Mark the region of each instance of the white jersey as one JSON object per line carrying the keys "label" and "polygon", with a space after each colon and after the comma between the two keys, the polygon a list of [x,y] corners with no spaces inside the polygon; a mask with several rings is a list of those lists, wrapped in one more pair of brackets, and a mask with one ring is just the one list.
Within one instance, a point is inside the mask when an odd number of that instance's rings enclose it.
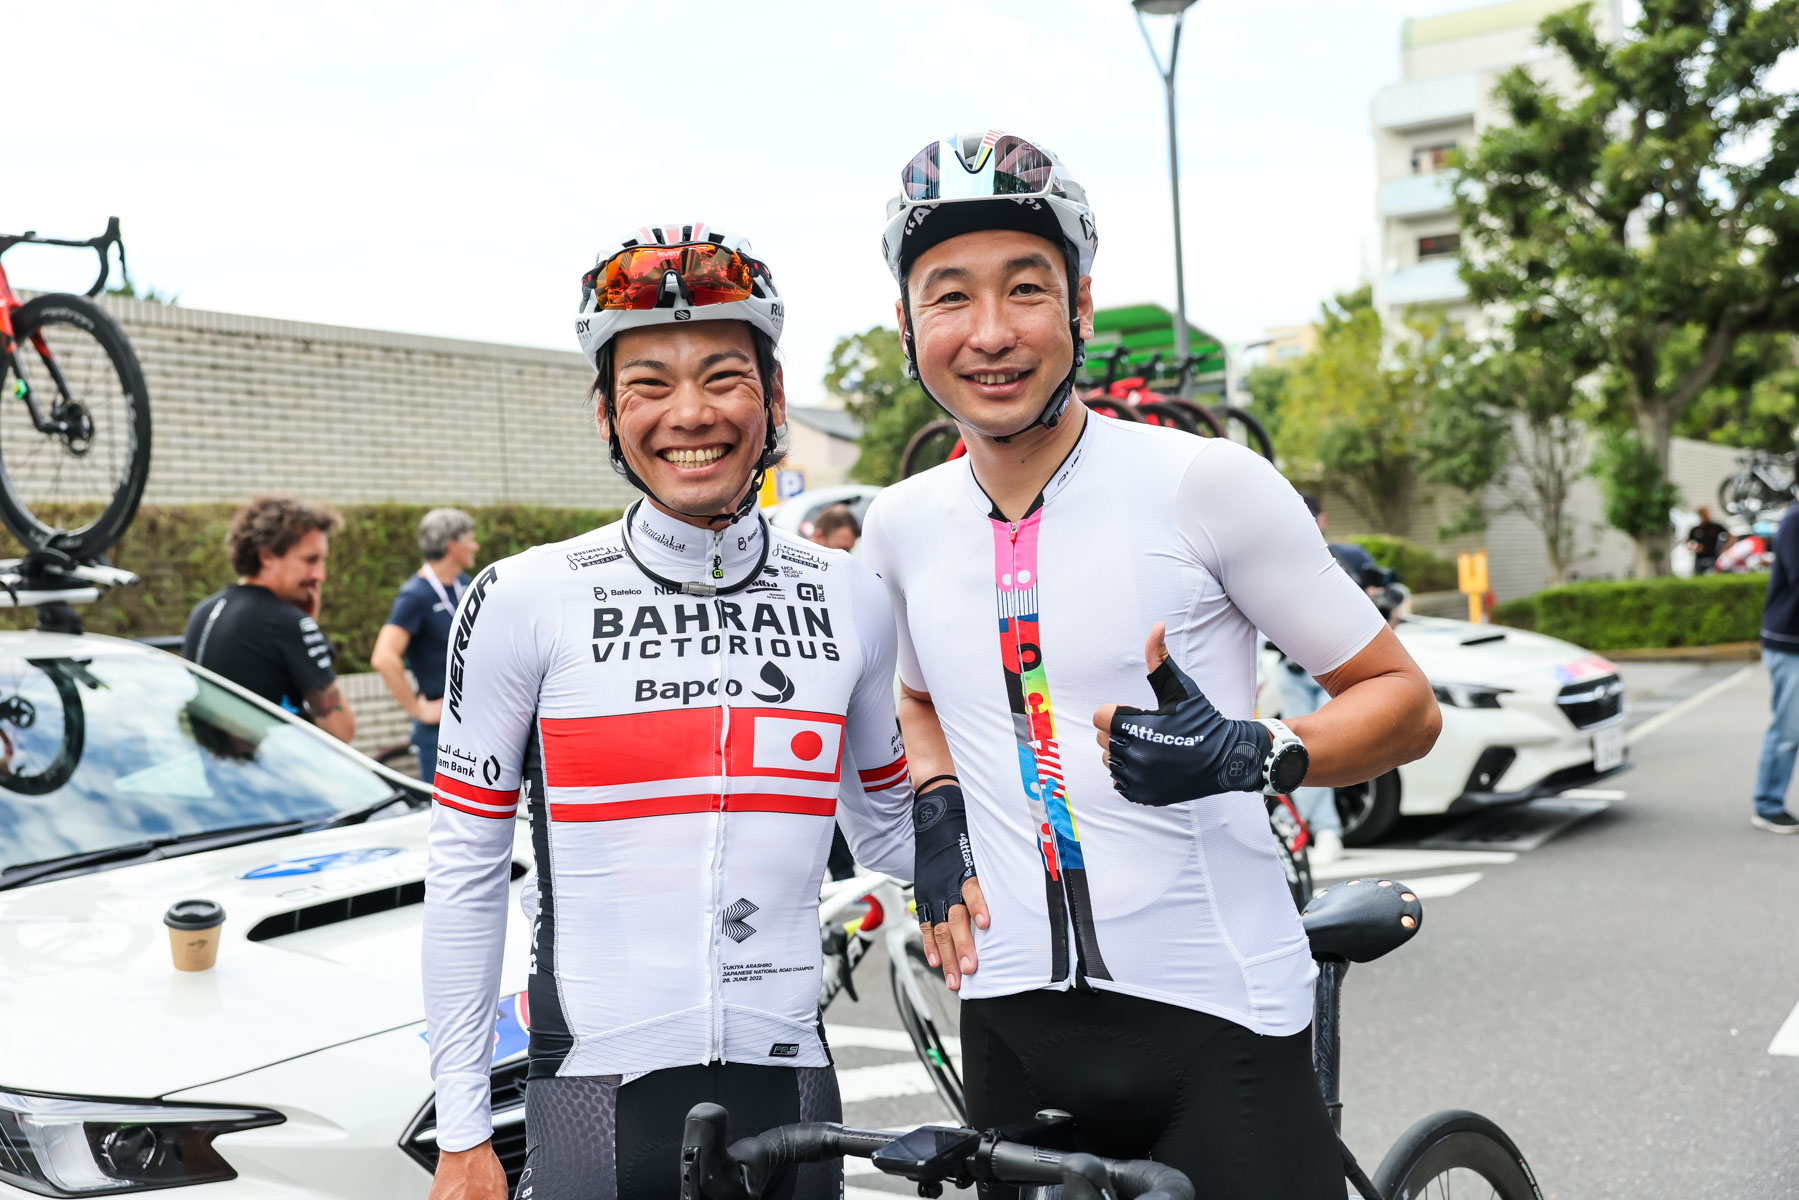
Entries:
{"label": "white jersey", "polygon": [[[715,534],[675,521],[642,502],[623,521],[560,544],[538,547],[483,570],[462,600],[451,644],[439,742],[425,912],[424,978],[441,1147],[462,1150],[490,1136],[489,1070],[516,813],[527,802],[539,884],[527,1005],[532,1076],[620,1075],[715,1061],[787,1066],[829,1066],[817,1026],[821,960],[817,902],[835,815],[860,863],[908,879],[912,872],[911,792],[894,710],[895,623],[887,595],[869,568],[849,556],[775,531],[767,545],[756,514]],[[747,588],[709,598],[669,584],[716,579],[721,589],[754,573]]]}
{"label": "white jersey", "polygon": [[1165,623],[1169,653],[1227,718],[1253,717],[1258,627],[1315,675],[1338,668],[1371,641],[1385,624],[1368,598],[1336,564],[1299,496],[1268,462],[1234,443],[1086,414],[1081,439],[1022,521],[1000,518],[964,457],[883,491],[869,511],[863,551],[894,597],[900,623],[900,676],[908,687],[931,695],[967,800],[971,839],[992,926],[975,932],[980,967],[962,982],[965,999],[1085,984],[1210,1013],[1265,1035],[1290,1035],[1309,1024],[1314,967],[1259,794],[1231,793],[1160,808],[1133,805],[1114,790],[1090,721],[1104,703],[1158,706],[1146,678],[1144,644],[1153,623]]}

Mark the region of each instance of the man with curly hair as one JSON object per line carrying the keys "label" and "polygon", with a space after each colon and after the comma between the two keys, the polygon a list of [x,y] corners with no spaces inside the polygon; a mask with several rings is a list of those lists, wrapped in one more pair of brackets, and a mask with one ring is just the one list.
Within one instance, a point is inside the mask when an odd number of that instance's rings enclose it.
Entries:
{"label": "man with curly hair", "polygon": [[331,646],[318,624],[329,535],[341,528],[341,518],[330,508],[289,497],[254,497],[232,517],[226,542],[238,581],[202,601],[189,616],[182,655],[299,716],[303,716],[345,743],[354,737],[355,717],[335,679]]}

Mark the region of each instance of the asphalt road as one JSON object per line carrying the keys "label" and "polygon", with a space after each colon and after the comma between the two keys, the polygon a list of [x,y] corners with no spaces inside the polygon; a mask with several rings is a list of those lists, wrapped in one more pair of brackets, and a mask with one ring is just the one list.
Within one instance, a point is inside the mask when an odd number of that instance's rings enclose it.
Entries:
{"label": "asphalt road", "polygon": [[[1344,1001],[1344,1136],[1369,1171],[1410,1122],[1438,1108],[1469,1108],[1496,1119],[1521,1146],[1551,1200],[1664,1197],[1752,1199],[1799,1196],[1799,945],[1786,921],[1799,911],[1799,837],[1776,837],[1749,826],[1750,795],[1767,711],[1767,679],[1759,666],[1636,664],[1622,667],[1631,705],[1633,770],[1542,819],[1484,833],[1500,842],[1469,846],[1463,822],[1412,820],[1402,824],[1397,848],[1355,852],[1331,875],[1382,874],[1413,882],[1427,899],[1420,937],[1389,958],[1351,971]],[[826,1014],[851,1124],[900,1127],[948,1119],[904,1041],[878,952],[858,969],[861,1003],[841,997]],[[851,1163],[848,1193],[910,1194],[910,1188]]]}

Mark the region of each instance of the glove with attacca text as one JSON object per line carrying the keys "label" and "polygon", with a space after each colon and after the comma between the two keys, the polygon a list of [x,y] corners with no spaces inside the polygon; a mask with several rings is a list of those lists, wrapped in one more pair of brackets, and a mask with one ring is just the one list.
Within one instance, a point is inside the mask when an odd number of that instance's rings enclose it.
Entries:
{"label": "glove with attacca text", "polygon": [[1270,729],[1255,720],[1235,720],[1224,717],[1180,668],[1168,657],[1147,677],[1160,706],[1152,712],[1124,705],[1116,708],[1111,721],[1108,748],[1114,787],[1130,802],[1158,807],[1227,792],[1263,790],[1263,769],[1274,746]]}
{"label": "glove with attacca text", "polygon": [[951,907],[965,904],[961,886],[977,874],[968,833],[964,797],[959,785],[945,784],[915,798],[913,813],[915,837],[915,899],[919,921],[933,925],[947,921]]}

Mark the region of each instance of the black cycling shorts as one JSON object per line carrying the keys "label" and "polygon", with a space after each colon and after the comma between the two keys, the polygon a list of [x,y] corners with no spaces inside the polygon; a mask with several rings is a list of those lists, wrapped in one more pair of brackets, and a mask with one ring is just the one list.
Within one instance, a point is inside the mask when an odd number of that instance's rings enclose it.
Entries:
{"label": "black cycling shorts", "polygon": [[[621,1086],[614,1077],[556,1077],[530,1080],[527,1091],[527,1159],[515,1200],[675,1200],[680,1191],[680,1146],[686,1114],[694,1105],[708,1100],[723,1105],[729,1113],[725,1144],[777,1125],[799,1121],[841,1121],[841,1102],[833,1068],[718,1064],[657,1070]],[[795,1168],[768,1194],[776,1200],[837,1200],[842,1191],[841,1163],[834,1161]]]}
{"label": "black cycling shorts", "polygon": [[1286,1037],[1260,1036],[1224,1018],[1122,994],[1080,989],[1065,992],[1039,991],[962,1002],[961,1022],[964,1079],[971,1126],[986,1129],[1029,1119],[1040,1109],[1057,1107],[1073,1114],[1073,1129],[1059,1138],[1041,1138],[1043,1145],[1119,1158],[1150,1158],[1185,1171],[1203,1200],[1342,1200],[1346,1187],[1338,1144],[1312,1069],[1309,1030]]}

